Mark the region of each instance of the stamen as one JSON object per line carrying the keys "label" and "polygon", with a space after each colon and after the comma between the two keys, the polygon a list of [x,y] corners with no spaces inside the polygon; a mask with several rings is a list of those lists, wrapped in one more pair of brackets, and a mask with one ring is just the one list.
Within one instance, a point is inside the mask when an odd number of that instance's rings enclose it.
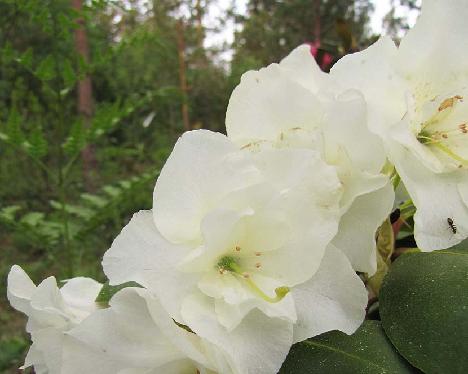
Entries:
{"label": "stamen", "polygon": [[239,252],[241,251],[241,247],[237,246],[236,245],[235,249],[238,253]]}
{"label": "stamen", "polygon": [[439,113],[440,112],[448,108],[453,107],[456,102],[456,100],[461,101],[463,101],[463,97],[459,96],[461,95],[456,95],[456,96],[449,98],[445,99],[440,105],[438,109]]}
{"label": "stamen", "polygon": [[261,268],[261,264],[262,263],[258,262],[255,264],[255,266],[257,269]]}
{"label": "stamen", "polygon": [[255,256],[257,256],[258,257],[262,255],[262,253],[260,252],[255,252]]}

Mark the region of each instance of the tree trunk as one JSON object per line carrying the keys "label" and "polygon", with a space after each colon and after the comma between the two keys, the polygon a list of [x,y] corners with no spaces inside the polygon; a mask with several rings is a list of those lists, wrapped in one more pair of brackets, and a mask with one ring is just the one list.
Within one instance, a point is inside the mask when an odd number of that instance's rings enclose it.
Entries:
{"label": "tree trunk", "polygon": [[182,96],[182,104],[181,108],[183,123],[185,131],[189,131],[191,128],[189,119],[188,102],[188,90],[186,76],[185,48],[184,29],[184,24],[182,19],[177,20],[177,40],[178,48],[179,70],[179,78],[180,88]]}
{"label": "tree trunk", "polygon": [[[78,113],[82,118],[85,128],[90,128],[93,114],[93,107],[92,84],[90,76],[88,74],[78,82],[77,93],[77,105]],[[88,144],[82,151],[81,154],[83,165],[83,174],[86,191],[93,191],[95,187],[94,176],[97,166],[94,147]],[[87,65],[89,62],[89,49],[85,26],[84,23],[84,19],[80,17],[77,22],[79,25],[75,31],[75,47],[78,54],[84,61]],[[79,14],[82,10],[82,6],[83,0],[72,0],[72,6]]]}

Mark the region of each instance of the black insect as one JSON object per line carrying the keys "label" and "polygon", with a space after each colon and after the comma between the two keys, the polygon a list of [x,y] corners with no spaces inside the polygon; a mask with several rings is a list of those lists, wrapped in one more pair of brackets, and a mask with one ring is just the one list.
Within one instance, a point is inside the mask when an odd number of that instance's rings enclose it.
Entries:
{"label": "black insect", "polygon": [[447,222],[450,228],[454,235],[455,234],[457,233],[457,227],[452,218],[447,218]]}

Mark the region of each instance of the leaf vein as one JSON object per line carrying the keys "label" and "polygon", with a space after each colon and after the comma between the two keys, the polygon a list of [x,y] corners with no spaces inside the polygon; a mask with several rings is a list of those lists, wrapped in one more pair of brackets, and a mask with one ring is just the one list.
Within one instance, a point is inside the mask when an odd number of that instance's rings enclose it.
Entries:
{"label": "leaf vein", "polygon": [[344,355],[356,360],[361,361],[367,364],[375,367],[383,371],[381,372],[383,373],[387,373],[386,369],[372,362],[362,358],[358,356],[342,350],[329,346],[315,342],[310,341],[305,341],[301,342],[308,345],[316,346],[327,349],[334,352],[343,354]]}

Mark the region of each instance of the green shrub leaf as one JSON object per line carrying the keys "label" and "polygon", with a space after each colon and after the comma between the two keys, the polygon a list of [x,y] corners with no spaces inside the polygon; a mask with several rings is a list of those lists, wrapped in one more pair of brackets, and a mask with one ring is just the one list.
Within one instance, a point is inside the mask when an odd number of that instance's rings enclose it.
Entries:
{"label": "green shrub leaf", "polygon": [[468,249],[453,248],[446,250],[436,251],[429,253],[412,253],[401,256],[393,265],[382,286],[380,301],[380,313],[385,331],[400,353],[415,366],[427,373],[466,373],[468,366]]}
{"label": "green shrub leaf", "polygon": [[412,373],[416,371],[400,356],[384,334],[380,321],[365,321],[355,334],[349,336],[341,332],[335,331],[329,332],[297,344],[293,346],[281,369],[279,374],[310,374],[314,373],[321,374],[352,373],[369,374]]}

